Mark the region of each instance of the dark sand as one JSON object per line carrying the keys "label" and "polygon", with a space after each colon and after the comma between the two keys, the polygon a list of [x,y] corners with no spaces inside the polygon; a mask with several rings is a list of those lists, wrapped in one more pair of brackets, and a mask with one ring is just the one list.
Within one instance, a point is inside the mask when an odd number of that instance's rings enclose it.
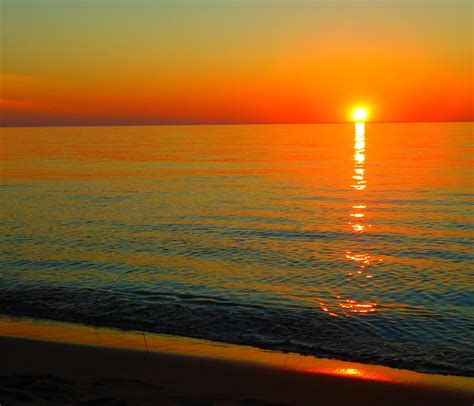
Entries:
{"label": "dark sand", "polygon": [[[263,351],[249,347],[224,345],[197,340],[148,335],[115,331],[94,330],[96,335],[86,335],[86,331],[93,331],[91,327],[65,327],[57,323],[38,330],[38,322],[23,322],[23,329],[5,319],[0,324],[0,397],[1,406],[34,404],[39,405],[311,405],[472,405],[474,400],[474,379],[420,374],[381,367],[327,360]],[[136,349],[117,348],[117,340],[123,336],[123,346]],[[45,331],[50,331],[51,341],[45,341]],[[75,344],[57,341],[59,336]],[[19,338],[21,330],[27,338]],[[95,340],[96,346],[89,345]]]}

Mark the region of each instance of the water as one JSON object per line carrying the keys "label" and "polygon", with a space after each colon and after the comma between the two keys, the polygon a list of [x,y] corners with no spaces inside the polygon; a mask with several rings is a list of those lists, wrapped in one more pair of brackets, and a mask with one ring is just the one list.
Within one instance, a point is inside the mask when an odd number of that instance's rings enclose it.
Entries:
{"label": "water", "polygon": [[472,186],[472,123],[419,123],[415,124],[371,124],[355,129],[353,124],[314,125],[19,128],[2,129],[0,153],[2,177],[1,212],[0,313],[137,329],[196,337],[436,373],[474,376],[474,304],[472,266],[472,215],[470,209]]}

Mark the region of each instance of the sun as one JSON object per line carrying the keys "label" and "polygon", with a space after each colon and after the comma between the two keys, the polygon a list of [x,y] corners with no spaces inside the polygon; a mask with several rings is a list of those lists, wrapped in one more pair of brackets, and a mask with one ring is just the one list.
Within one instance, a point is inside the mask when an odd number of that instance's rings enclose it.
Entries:
{"label": "sun", "polygon": [[362,107],[358,107],[353,110],[352,115],[353,120],[358,122],[362,122],[366,121],[368,114],[367,109]]}

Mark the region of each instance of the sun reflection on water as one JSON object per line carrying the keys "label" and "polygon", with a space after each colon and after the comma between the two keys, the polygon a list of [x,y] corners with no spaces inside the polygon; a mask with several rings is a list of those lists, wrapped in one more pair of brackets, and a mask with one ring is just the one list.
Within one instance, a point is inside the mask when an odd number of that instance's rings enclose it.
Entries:
{"label": "sun reflection on water", "polygon": [[354,158],[354,173],[352,177],[355,182],[350,186],[357,190],[363,190],[366,188],[365,171],[365,166],[364,168],[365,160],[365,125],[362,121],[355,124]]}
{"label": "sun reflection on water", "polygon": [[[349,223],[351,229],[357,236],[366,233],[371,226],[367,221],[367,215],[366,213],[367,205],[361,201],[363,197],[360,193],[366,190],[367,187],[365,163],[366,159],[365,122],[356,122],[355,126],[352,185],[349,186],[355,190],[358,203],[352,205],[349,215],[350,220]],[[320,305],[323,311],[332,316],[358,314],[374,313],[377,309],[377,303],[373,301],[359,300],[353,297],[343,297],[337,294],[333,299],[336,304],[332,305],[325,301],[321,301]],[[349,272],[345,275],[345,282],[353,284],[358,283],[360,287],[365,288],[365,283],[375,276],[369,271],[373,263],[383,261],[379,258],[375,258],[367,252],[359,252],[346,250],[345,255],[345,259],[356,264],[356,270]]]}

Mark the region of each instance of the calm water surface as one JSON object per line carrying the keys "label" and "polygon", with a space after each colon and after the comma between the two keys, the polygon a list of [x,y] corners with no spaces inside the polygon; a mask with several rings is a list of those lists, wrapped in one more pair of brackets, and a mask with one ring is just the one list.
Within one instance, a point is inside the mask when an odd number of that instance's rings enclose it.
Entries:
{"label": "calm water surface", "polygon": [[114,127],[36,128],[3,128],[0,147],[2,184],[1,205],[0,312],[4,313],[129,328],[203,338],[438,373],[474,375],[474,304],[472,262],[472,123],[427,124],[307,125]]}

